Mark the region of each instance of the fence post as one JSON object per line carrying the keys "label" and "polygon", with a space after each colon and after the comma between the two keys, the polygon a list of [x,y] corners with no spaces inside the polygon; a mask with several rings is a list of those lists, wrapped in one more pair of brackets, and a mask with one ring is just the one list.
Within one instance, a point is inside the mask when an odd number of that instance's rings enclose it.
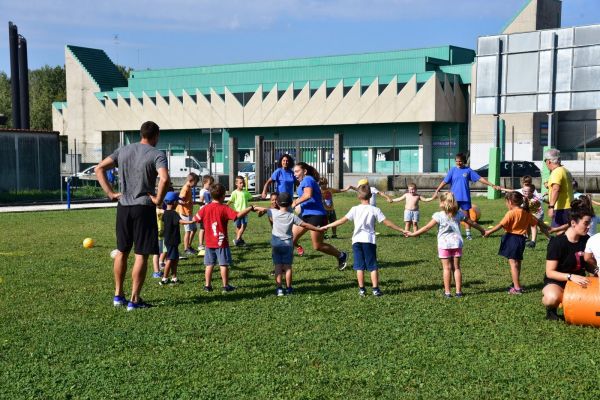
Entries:
{"label": "fence post", "polygon": [[235,187],[235,179],[238,174],[238,149],[237,138],[229,136],[229,141],[229,191],[232,192]]}
{"label": "fence post", "polygon": [[263,187],[265,182],[264,169],[264,136],[255,136],[255,190],[257,194],[262,192]]}
{"label": "fence post", "polygon": [[343,134],[338,133],[334,133],[333,150],[333,157],[334,169],[333,188],[338,189],[343,189],[344,164],[343,155],[344,157]]}

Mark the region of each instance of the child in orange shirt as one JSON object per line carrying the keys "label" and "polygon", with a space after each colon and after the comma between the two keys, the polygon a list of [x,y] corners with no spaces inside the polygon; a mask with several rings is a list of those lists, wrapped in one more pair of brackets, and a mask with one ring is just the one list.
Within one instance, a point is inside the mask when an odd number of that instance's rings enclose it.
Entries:
{"label": "child in orange shirt", "polygon": [[547,227],[542,221],[538,221],[533,214],[529,213],[529,204],[522,194],[518,192],[509,192],[506,196],[506,205],[509,210],[502,219],[499,224],[485,232],[484,237],[488,237],[493,233],[503,228],[506,232],[502,237],[500,247],[498,254],[507,258],[511,269],[511,275],[513,283],[507,293],[516,295],[524,293],[519,280],[528,231],[530,228],[535,229],[539,225],[543,231],[547,231]]}
{"label": "child in orange shirt", "polygon": [[[179,196],[182,199],[179,203],[176,210],[180,215],[181,219],[184,221],[193,221],[193,205],[192,190],[197,184],[199,180],[199,176],[193,172],[188,174],[186,182],[182,187]],[[198,254],[192,249],[192,242],[197,228],[195,223],[185,224],[184,245],[184,253],[188,255],[194,255]]]}

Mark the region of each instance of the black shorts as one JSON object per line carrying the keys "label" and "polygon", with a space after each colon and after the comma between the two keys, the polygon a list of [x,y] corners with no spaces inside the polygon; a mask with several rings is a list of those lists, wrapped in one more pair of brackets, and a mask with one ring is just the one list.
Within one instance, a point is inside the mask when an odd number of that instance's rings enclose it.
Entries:
{"label": "black shorts", "polygon": [[565,288],[567,282],[565,281],[556,281],[556,280],[545,277],[544,278],[544,287],[550,284],[554,284],[557,285],[563,289]]}
{"label": "black shorts", "polygon": [[140,255],[159,254],[158,243],[158,231],[156,215],[156,208],[153,206],[144,206],[140,205],[132,206],[123,206],[119,204],[117,207],[116,230],[117,242],[117,249],[122,252],[130,252],[135,243],[134,253]]}
{"label": "black shorts", "polygon": [[523,260],[523,255],[525,248],[526,240],[523,235],[514,234],[510,233],[506,233],[501,237],[501,241],[500,248],[498,254],[505,257],[509,259],[519,260]]}
{"label": "black shorts", "polygon": [[330,223],[332,223],[336,221],[337,220],[337,216],[335,210],[328,210],[327,213],[327,221]]}
{"label": "black shorts", "polygon": [[304,215],[300,218],[305,222],[318,227],[327,225],[327,216],[325,215]]}

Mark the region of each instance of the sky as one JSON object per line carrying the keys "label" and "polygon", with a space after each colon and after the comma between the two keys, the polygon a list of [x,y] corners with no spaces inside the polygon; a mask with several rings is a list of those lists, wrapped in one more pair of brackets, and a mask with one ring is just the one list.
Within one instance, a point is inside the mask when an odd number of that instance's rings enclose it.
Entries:
{"label": "sky", "polygon": [[[0,0],[0,70],[10,75],[8,40],[8,20],[16,24],[20,34],[27,39],[29,68],[35,69],[45,65],[64,65],[64,46],[68,44],[103,49],[114,62],[137,70],[235,63],[327,55],[359,53],[448,45],[475,48],[477,37],[498,34],[524,4],[524,0],[147,0]],[[600,0],[563,0],[562,27],[600,23]]]}

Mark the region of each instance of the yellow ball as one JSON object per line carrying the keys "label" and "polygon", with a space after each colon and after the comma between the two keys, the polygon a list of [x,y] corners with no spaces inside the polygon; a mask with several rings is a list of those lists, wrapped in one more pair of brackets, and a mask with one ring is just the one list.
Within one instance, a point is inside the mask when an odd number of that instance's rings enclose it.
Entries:
{"label": "yellow ball", "polygon": [[91,238],[85,238],[83,241],[83,247],[87,249],[92,248],[94,245],[95,244],[93,239]]}

